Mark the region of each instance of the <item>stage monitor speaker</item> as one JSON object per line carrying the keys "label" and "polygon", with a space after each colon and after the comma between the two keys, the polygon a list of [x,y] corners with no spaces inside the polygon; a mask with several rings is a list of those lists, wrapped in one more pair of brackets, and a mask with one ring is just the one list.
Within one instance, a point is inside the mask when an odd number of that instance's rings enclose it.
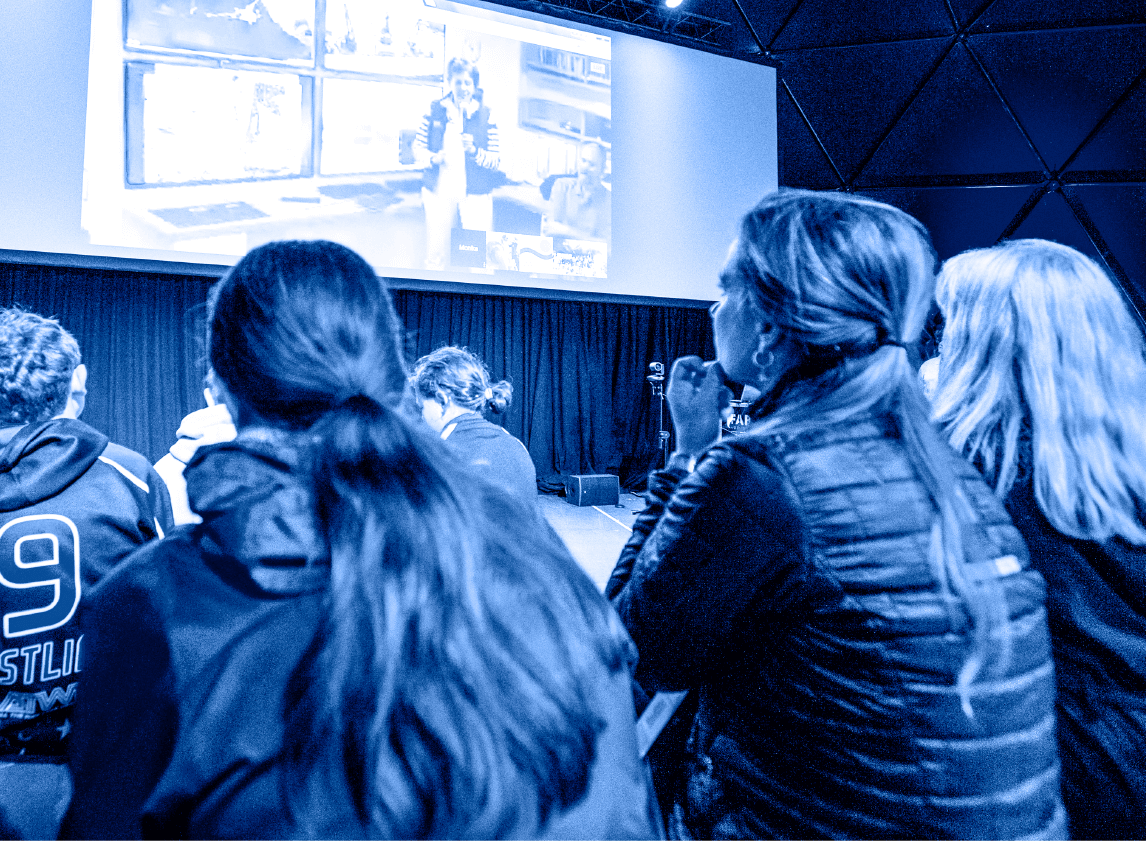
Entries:
{"label": "stage monitor speaker", "polygon": [[579,475],[575,474],[567,477],[565,481],[566,500],[571,504],[579,506],[604,505],[617,505],[619,501],[619,476],[608,474],[587,474]]}

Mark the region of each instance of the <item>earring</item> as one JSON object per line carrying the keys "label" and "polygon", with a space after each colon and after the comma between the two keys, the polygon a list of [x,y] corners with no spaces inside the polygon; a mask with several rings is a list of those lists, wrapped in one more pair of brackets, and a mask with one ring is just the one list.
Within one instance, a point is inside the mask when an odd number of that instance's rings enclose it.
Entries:
{"label": "earring", "polygon": [[763,363],[760,358],[762,351],[758,349],[754,354],[752,358],[753,362],[761,371],[761,373],[766,373],[770,369],[774,362],[775,358],[775,354],[772,350],[767,351],[767,359]]}

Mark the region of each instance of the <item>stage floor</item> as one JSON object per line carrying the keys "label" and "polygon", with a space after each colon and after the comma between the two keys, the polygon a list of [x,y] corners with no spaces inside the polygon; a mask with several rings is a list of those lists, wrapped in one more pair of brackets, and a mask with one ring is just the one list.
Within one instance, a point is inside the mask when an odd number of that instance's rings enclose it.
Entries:
{"label": "stage floor", "polygon": [[623,491],[620,495],[620,506],[576,506],[568,503],[564,497],[546,494],[539,495],[541,510],[553,527],[565,542],[571,553],[600,589],[604,588],[623,547],[628,540],[635,517],[644,507],[643,497]]}

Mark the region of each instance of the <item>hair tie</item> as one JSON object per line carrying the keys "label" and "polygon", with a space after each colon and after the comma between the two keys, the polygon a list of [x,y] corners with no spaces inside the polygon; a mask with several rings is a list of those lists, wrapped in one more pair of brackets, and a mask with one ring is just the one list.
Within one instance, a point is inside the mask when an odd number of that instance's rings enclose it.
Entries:
{"label": "hair tie", "polygon": [[485,389],[484,396],[485,400],[489,401],[494,398],[494,393],[492,387],[488,387]]}

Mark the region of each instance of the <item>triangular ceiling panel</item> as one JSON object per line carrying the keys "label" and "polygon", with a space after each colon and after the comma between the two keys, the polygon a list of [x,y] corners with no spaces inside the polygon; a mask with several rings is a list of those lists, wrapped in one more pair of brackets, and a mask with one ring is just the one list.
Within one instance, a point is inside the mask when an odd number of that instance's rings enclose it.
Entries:
{"label": "triangular ceiling panel", "polygon": [[884,0],[805,0],[776,38],[773,49],[779,51],[796,49],[936,37],[953,34],[954,26],[943,0],[916,0],[910,3],[889,3]]}
{"label": "triangular ceiling panel", "polygon": [[850,179],[902,110],[949,43],[947,39],[930,39],[889,45],[870,45],[804,51],[785,56],[780,74],[845,179]]}
{"label": "triangular ceiling panel", "polygon": [[[980,59],[1049,167],[1057,172],[1141,71],[1146,53],[1146,27],[1140,28],[1063,30],[1029,33],[978,35],[968,39],[969,47]],[[1053,82],[1048,84],[1047,70],[1055,67]]]}
{"label": "triangular ceiling panel", "polygon": [[1146,185],[1092,185],[1067,187],[1068,193],[1080,202],[1093,223],[1101,233],[1103,241],[1117,264],[1115,273],[1125,279],[1128,295],[1142,314],[1146,316],[1146,238],[1141,233],[1146,230]]}
{"label": "triangular ceiling panel", "polygon": [[778,145],[779,157],[779,182],[786,186],[801,187],[813,189],[832,189],[842,186],[841,181],[788,94],[781,85],[777,98]]}
{"label": "triangular ceiling panel", "polygon": [[955,26],[942,0],[917,0],[913,2],[890,3],[885,0],[804,0],[778,35],[772,49],[781,50],[839,46],[854,44],[873,44],[880,41],[900,41],[913,38],[936,38],[955,33]]}
{"label": "triangular ceiling panel", "polygon": [[995,0],[948,0],[956,17],[957,26],[962,28],[982,14]]}
{"label": "triangular ceiling panel", "polygon": [[[794,8],[799,4],[799,0],[740,0],[740,4],[757,35],[765,47],[769,47]],[[733,4],[729,2],[731,15],[740,16]]]}
{"label": "triangular ceiling panel", "polygon": [[1052,190],[1045,194],[1009,238],[1014,239],[1039,238],[1052,240],[1075,248],[1104,264],[1100,254],[1061,194]]}
{"label": "triangular ceiling panel", "polygon": [[1129,176],[1119,180],[1142,180],[1146,175],[1146,81],[1142,81],[1102,126],[1095,136],[1082,148],[1067,170],[1072,175],[1104,171],[1108,174],[1121,171]]}
{"label": "triangular ceiling panel", "polygon": [[914,184],[936,184],[936,180],[976,178],[981,184],[984,177],[1006,173],[1011,180],[1039,181],[1043,175],[1042,167],[1025,139],[964,47],[957,44],[855,181],[856,186],[904,186]]}
{"label": "triangular ceiling panel", "polygon": [[972,31],[981,32],[1013,31],[1043,28],[1097,26],[1124,23],[1142,23],[1146,18],[1142,0],[995,0],[975,22]]}
{"label": "triangular ceiling panel", "polygon": [[989,247],[997,242],[1006,228],[1036,188],[1028,185],[1018,187],[940,188],[918,189],[892,188],[863,190],[863,194],[900,208],[918,219],[928,228],[939,259],[944,260],[970,248]]}

